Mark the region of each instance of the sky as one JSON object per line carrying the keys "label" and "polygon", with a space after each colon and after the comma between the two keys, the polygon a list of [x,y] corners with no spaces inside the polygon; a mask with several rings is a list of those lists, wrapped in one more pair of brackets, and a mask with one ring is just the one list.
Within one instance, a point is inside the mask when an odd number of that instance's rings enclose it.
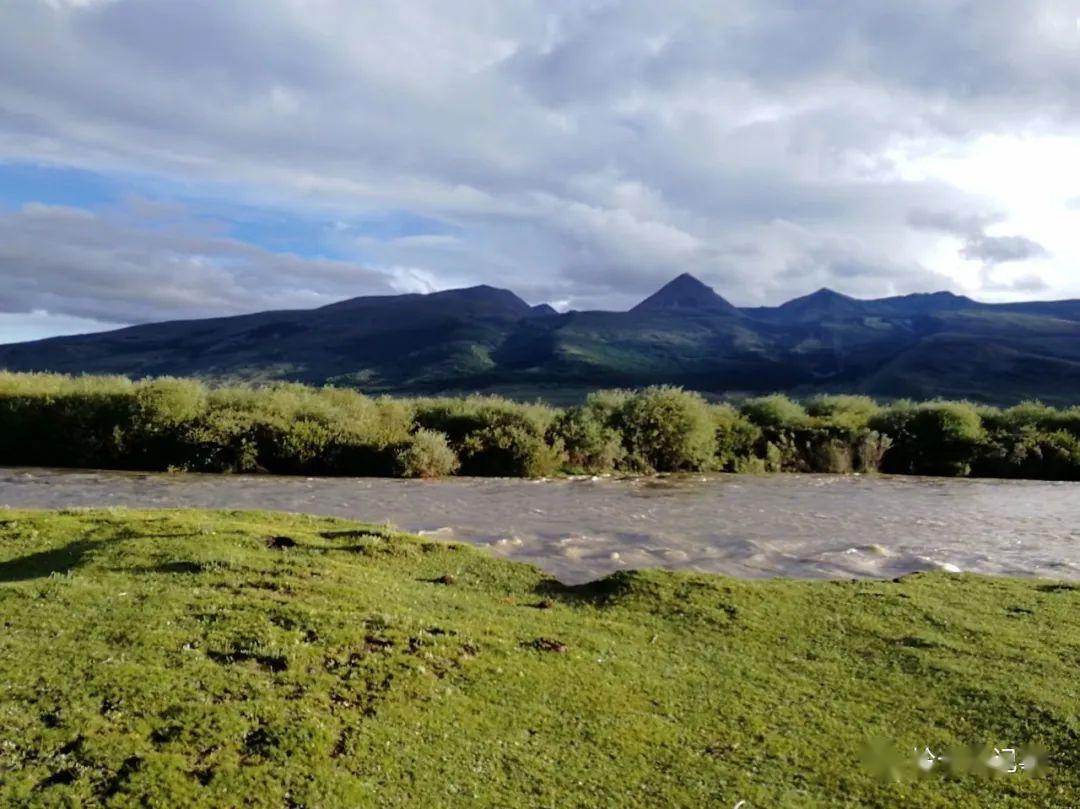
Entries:
{"label": "sky", "polygon": [[626,309],[681,272],[691,272],[737,305],[771,305],[825,287],[862,298],[948,289],[986,301],[1080,297],[1080,1],[1062,0],[643,0],[75,0],[0,1],[0,343],[135,323],[315,306],[350,297],[490,284],[563,309]]}

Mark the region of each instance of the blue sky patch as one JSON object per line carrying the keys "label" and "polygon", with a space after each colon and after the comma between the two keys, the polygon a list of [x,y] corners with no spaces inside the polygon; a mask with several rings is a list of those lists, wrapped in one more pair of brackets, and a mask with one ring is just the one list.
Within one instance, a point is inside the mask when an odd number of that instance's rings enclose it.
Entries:
{"label": "blue sky patch", "polygon": [[125,185],[102,174],[75,168],[24,163],[0,162],[0,202],[7,208],[18,208],[29,202],[85,208],[91,208],[117,201],[125,192]]}
{"label": "blue sky patch", "polygon": [[223,224],[227,236],[278,253],[290,253],[309,258],[324,258],[362,262],[370,257],[362,242],[365,237],[381,242],[409,236],[458,234],[461,229],[447,223],[401,210],[365,211],[357,215],[291,210],[286,208],[254,205],[241,200],[227,188],[210,185],[195,186],[173,182],[157,177],[117,172],[104,173],[53,165],[0,161],[0,207],[15,210],[30,202],[95,210],[123,204],[126,199],[141,198],[155,202],[180,205],[192,219]]}

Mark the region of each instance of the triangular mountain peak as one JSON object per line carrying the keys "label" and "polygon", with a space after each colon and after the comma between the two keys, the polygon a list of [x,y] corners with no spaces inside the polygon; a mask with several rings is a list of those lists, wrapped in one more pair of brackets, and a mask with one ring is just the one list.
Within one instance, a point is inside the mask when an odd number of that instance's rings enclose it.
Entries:
{"label": "triangular mountain peak", "polygon": [[683,273],[636,306],[631,311],[639,312],[646,311],[663,311],[674,310],[696,312],[714,312],[737,313],[736,308],[719,295],[710,287],[688,273]]}
{"label": "triangular mountain peak", "polygon": [[841,302],[855,301],[856,299],[838,292],[829,288],[823,287],[812,293],[789,301],[785,306],[797,303],[812,303],[827,304]]}
{"label": "triangular mountain peak", "polygon": [[780,315],[788,317],[813,318],[824,316],[857,316],[864,313],[865,302],[827,288],[822,288],[815,292],[789,301],[780,306],[777,311]]}
{"label": "triangular mountain peak", "polygon": [[855,300],[850,296],[848,296],[826,287],[822,287],[815,292],[806,297],[813,299],[825,301],[842,300]]}
{"label": "triangular mountain peak", "polygon": [[557,310],[548,303],[543,303],[531,307],[529,314],[532,317],[541,317],[554,316],[559,314]]}

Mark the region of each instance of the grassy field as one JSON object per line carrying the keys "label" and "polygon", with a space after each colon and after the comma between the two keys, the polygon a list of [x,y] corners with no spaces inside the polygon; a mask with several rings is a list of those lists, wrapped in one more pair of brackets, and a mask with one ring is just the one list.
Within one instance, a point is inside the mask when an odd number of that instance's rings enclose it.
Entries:
{"label": "grassy field", "polygon": [[[712,576],[655,572],[621,574],[582,588],[565,588],[531,567],[497,560],[477,550],[332,519],[244,512],[0,511],[0,806],[295,807],[429,806],[574,807],[743,806],[747,807],[1068,807],[1080,803],[1080,587],[1049,582],[932,574],[890,582],[741,581]],[[860,760],[867,739],[888,740],[899,749],[982,745],[1042,747],[1048,759],[1032,775],[947,774],[940,763],[925,777],[880,782]]]}

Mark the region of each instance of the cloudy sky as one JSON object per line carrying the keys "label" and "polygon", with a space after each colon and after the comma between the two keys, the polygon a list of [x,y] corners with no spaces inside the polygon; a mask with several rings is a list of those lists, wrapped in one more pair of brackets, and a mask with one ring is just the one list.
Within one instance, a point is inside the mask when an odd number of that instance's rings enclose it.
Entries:
{"label": "cloudy sky", "polygon": [[0,342],[153,320],[310,306],[362,294],[428,290],[482,283],[512,288],[530,302],[577,308],[626,308],[681,271],[693,272],[738,305],[773,304],[826,286],[860,297],[949,289],[989,301],[1080,296],[1080,1],[1056,0],[651,0],[1,0],[0,5]]}

